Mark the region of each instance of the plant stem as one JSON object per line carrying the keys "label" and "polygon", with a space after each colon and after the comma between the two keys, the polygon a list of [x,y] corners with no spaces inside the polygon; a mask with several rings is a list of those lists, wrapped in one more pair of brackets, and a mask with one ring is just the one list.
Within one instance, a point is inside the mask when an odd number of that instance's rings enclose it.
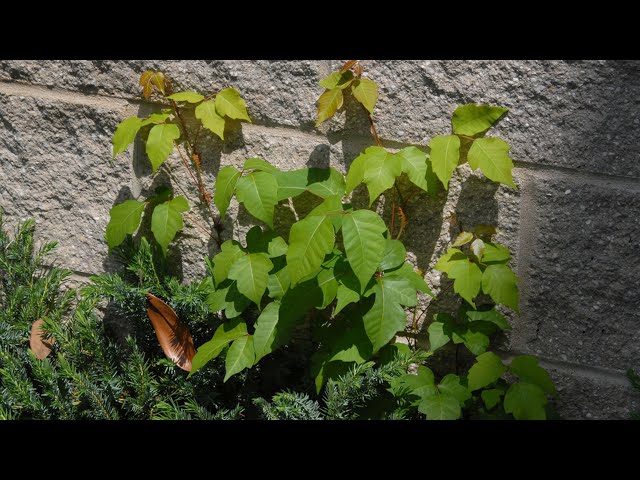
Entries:
{"label": "plant stem", "polygon": [[203,189],[193,173],[192,169],[190,167],[188,162],[183,154],[181,148],[180,150],[179,144],[175,143],[176,149],[181,157],[182,161],[189,173],[200,193],[201,197],[205,196],[204,195]]}
{"label": "plant stem", "polygon": [[370,126],[370,129],[376,145],[381,147],[383,146],[381,141],[379,137],[371,114],[370,114],[367,109],[367,114]]}
{"label": "plant stem", "polygon": [[192,144],[189,139],[188,131],[185,122],[175,101],[170,100],[171,106],[184,132],[185,142],[188,147],[185,152],[190,155],[191,161],[195,164],[197,177],[194,174],[177,143],[176,147],[180,155],[185,166],[189,172],[200,193],[201,200],[206,206],[209,212],[216,234],[215,240],[219,248],[222,242],[220,238],[223,227],[219,220],[216,218],[211,205],[211,196],[206,190],[202,177],[200,163],[193,160],[194,155],[200,155],[195,149],[195,147],[200,130],[199,128],[196,134],[196,141]]}
{"label": "plant stem", "polygon": [[391,238],[393,238],[394,227],[395,221],[395,210],[396,206],[395,204],[395,200],[392,200],[392,207],[391,218],[391,222],[389,230]]}
{"label": "plant stem", "polygon": [[191,216],[187,213],[185,212],[184,214],[191,222],[202,230],[206,235],[210,235],[211,232],[201,225]]}

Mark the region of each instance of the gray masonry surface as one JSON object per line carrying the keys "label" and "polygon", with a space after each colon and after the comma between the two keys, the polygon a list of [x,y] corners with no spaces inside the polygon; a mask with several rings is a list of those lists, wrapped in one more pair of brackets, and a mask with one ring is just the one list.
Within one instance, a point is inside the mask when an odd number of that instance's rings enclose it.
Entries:
{"label": "gray masonry surface", "polygon": [[[520,281],[520,318],[512,314],[513,331],[501,344],[505,358],[522,353],[538,355],[556,382],[560,393],[556,406],[561,417],[574,419],[623,419],[640,409],[640,396],[631,389],[623,373],[629,367],[640,368],[640,118],[640,62],[606,61],[366,61],[367,74],[381,85],[375,120],[381,138],[390,149],[413,145],[426,149],[432,135],[449,133],[452,110],[462,103],[488,103],[510,108],[509,114],[490,134],[508,140],[516,167],[513,173],[518,190],[496,185],[464,166],[455,173],[449,191],[432,198],[421,195],[407,210],[410,222],[404,239],[412,261],[426,272],[425,278],[437,290],[441,288],[440,274],[431,269],[458,231],[448,215],[453,211],[464,225],[495,223],[502,233],[498,239],[511,247]],[[246,157],[258,156],[284,169],[331,165],[343,172],[362,149],[372,144],[366,117],[350,99],[337,117],[315,129],[316,99],[323,91],[317,82],[341,64],[336,61],[0,61],[0,202],[10,226],[29,216],[36,218],[38,239],[60,240],[56,263],[74,270],[73,285],[86,283],[90,274],[118,270],[103,241],[109,209],[117,202],[146,195],[167,178],[150,179],[150,166],[139,143],[111,162],[111,137],[119,121],[129,116],[149,113],[155,106],[141,101],[136,81],[143,70],[163,70],[182,88],[211,92],[231,85],[241,91],[254,123],[231,129],[224,144],[207,139],[204,171],[210,186],[221,164],[240,166]],[[190,221],[169,255],[186,280],[204,273],[203,257],[216,251],[212,243]],[[233,201],[223,237],[242,239],[254,220]],[[425,297],[420,304],[429,315],[434,308]],[[279,207],[277,214],[284,222],[292,212]],[[168,160],[177,167],[178,158]]]}

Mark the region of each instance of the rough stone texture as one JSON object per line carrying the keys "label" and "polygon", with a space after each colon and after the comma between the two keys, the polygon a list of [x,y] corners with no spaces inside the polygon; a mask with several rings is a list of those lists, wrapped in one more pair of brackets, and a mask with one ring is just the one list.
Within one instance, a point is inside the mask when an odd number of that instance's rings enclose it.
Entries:
{"label": "rough stone texture", "polygon": [[626,378],[613,372],[590,372],[574,366],[558,366],[542,362],[543,366],[549,371],[558,391],[558,398],[552,402],[561,418],[572,420],[576,419],[607,420],[615,419],[624,420],[630,420],[632,411],[638,413],[640,409],[640,393],[633,389]]}
{"label": "rough stone texture", "polygon": [[[510,314],[514,332],[501,346],[514,352],[536,354],[546,359],[561,395],[556,405],[564,418],[625,418],[640,406],[622,373],[629,366],[640,367],[640,318],[635,308],[640,302],[638,275],[640,264],[640,145],[636,133],[640,120],[640,61],[368,61],[366,74],[380,83],[380,99],[374,115],[379,132],[389,149],[414,144],[427,150],[431,136],[450,132],[450,116],[457,105],[470,102],[499,104],[511,111],[491,134],[509,140],[516,165],[514,175],[518,190],[496,186],[465,166],[455,172],[448,191],[441,190],[434,198],[420,194],[406,211],[409,221],[404,237],[410,261],[426,272],[426,279],[436,290],[446,288],[450,281],[431,269],[460,229],[449,217],[454,212],[464,227],[489,222],[501,229],[499,240],[511,248],[520,281],[522,318]],[[332,166],[344,172],[361,150],[372,144],[368,123],[361,107],[348,97],[337,117],[315,128],[315,102],[323,90],[317,83],[341,61],[0,61],[0,201],[10,225],[29,215],[36,218],[38,238],[60,240],[57,262],[76,271],[77,285],[87,280],[87,275],[120,268],[109,256],[103,239],[110,206],[126,199],[143,197],[169,178],[164,171],[152,179],[142,143],[138,142],[111,165],[111,136],[118,122],[129,115],[145,115],[158,106],[139,101],[138,74],[148,68],[164,70],[181,88],[213,91],[232,85],[242,91],[254,124],[230,124],[224,143],[206,138],[204,175],[211,188],[221,164],[240,167],[246,158],[258,156],[284,169]],[[175,272],[190,280],[204,273],[203,255],[215,253],[216,245],[189,219],[169,253]],[[233,200],[222,237],[242,240],[255,221]],[[171,157],[175,177],[192,202],[197,198],[178,157]],[[422,327],[436,309],[452,307],[453,297],[444,296],[434,303],[423,297],[419,305],[428,311],[419,322]],[[277,227],[294,217],[285,205],[277,209]],[[366,191],[357,188],[352,199],[356,205],[366,202]],[[309,200],[301,197],[294,202],[296,209],[309,208]],[[377,210],[388,218],[390,204],[378,203]]]}
{"label": "rough stone texture", "polygon": [[512,338],[512,346],[517,349],[567,361],[621,370],[640,366],[640,314],[636,308],[640,301],[640,241],[638,237],[640,213],[640,189],[636,186],[630,189],[593,182],[574,181],[571,177],[549,173],[534,177],[535,229],[527,240],[530,244],[529,265],[521,275],[526,278],[527,286],[521,301],[523,314]]}
{"label": "rough stone texture", "polygon": [[34,217],[37,225],[36,237],[60,241],[56,255],[63,266],[85,273],[101,272],[109,262],[106,257],[107,247],[103,239],[111,205],[120,198],[119,193],[130,181],[129,167],[125,164],[116,169],[110,167],[110,138],[119,120],[119,114],[113,111],[59,103],[38,99],[0,94],[0,205],[6,212],[6,219],[9,225],[27,217]]}
{"label": "rough stone texture", "polygon": [[315,123],[315,102],[319,89],[318,81],[330,73],[328,62],[316,61],[150,61],[105,61],[101,60],[45,61],[10,61],[0,61],[0,80],[23,82],[70,90],[76,90],[83,93],[116,96],[134,99],[139,99],[138,79],[141,73],[148,69],[161,70],[173,79],[176,89],[195,89],[206,92],[232,86],[240,90],[247,101],[251,117],[258,123],[297,126],[304,126],[309,130]]}

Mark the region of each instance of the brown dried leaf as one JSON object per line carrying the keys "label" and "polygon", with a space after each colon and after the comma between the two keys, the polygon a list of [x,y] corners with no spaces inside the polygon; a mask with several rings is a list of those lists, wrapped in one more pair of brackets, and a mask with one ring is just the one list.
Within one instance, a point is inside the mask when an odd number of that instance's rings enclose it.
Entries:
{"label": "brown dried leaf", "polygon": [[41,318],[32,323],[30,335],[30,348],[38,359],[42,360],[48,356],[51,353],[55,339],[51,338],[46,339],[46,333],[42,328],[44,322]]}
{"label": "brown dried leaf", "polygon": [[165,355],[179,367],[184,370],[190,372],[192,367],[192,360],[196,352],[190,332],[187,326],[181,322],[173,309],[164,302],[150,293],[146,294],[149,303],[147,311],[160,345]]}

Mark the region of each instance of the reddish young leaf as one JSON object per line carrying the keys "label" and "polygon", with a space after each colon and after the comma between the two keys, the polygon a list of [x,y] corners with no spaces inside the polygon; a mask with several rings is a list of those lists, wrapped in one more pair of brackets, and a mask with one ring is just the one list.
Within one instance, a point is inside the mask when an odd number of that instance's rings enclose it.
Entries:
{"label": "reddish young leaf", "polygon": [[139,85],[143,87],[143,94],[144,98],[149,98],[153,90],[154,85],[160,92],[165,93],[165,82],[166,80],[164,74],[160,72],[156,72],[148,70],[141,74],[139,82]]}
{"label": "reddish young leaf", "polygon": [[349,60],[344,64],[340,70],[340,73],[343,73],[352,68],[358,61],[359,60]]}
{"label": "reddish young leaf", "polygon": [[179,320],[174,310],[164,302],[150,293],[146,294],[149,303],[147,311],[160,345],[165,355],[182,369],[189,372],[192,367],[192,360],[196,352],[190,332],[187,326]]}
{"label": "reddish young leaf", "polygon": [[41,318],[32,323],[30,338],[30,348],[38,359],[42,360],[50,354],[52,350],[52,345],[55,340],[51,338],[45,340],[46,333],[42,328],[44,322]]}

